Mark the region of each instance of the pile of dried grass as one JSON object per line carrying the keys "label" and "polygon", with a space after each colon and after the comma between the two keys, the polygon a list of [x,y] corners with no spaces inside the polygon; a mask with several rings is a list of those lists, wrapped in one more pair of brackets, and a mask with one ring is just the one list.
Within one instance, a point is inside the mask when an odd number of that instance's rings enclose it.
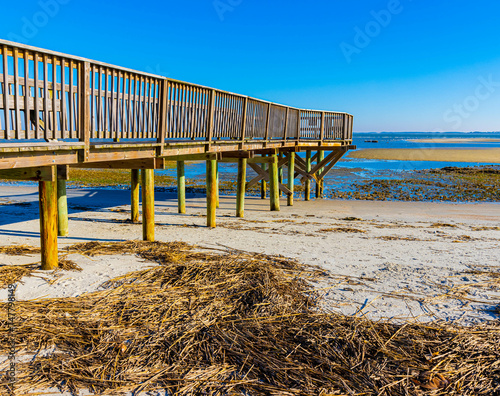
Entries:
{"label": "pile of dried grass", "polygon": [[[91,255],[136,252],[142,257],[159,262],[160,266],[126,275],[107,283],[108,289],[75,298],[32,301],[16,304],[16,336],[18,345],[34,351],[55,345],[58,352],[48,357],[37,356],[31,363],[19,366],[18,394],[29,389],[56,386],[73,390],[84,388],[115,395],[123,391],[165,389],[172,395],[419,395],[423,394],[456,395],[500,394],[500,326],[496,323],[469,328],[411,324],[399,325],[319,312],[317,295],[307,291],[311,288],[303,278],[318,276],[318,272],[283,258],[237,252],[227,254],[199,252],[184,244],[144,243],[128,243],[78,245],[69,250]],[[4,309],[1,310],[0,346],[5,351],[8,347]]]}

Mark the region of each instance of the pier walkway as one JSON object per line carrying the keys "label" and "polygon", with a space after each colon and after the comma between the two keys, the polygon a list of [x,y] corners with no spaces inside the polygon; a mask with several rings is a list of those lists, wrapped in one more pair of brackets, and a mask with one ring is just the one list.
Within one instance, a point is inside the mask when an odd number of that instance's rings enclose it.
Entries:
{"label": "pier walkway", "polygon": [[[279,210],[280,191],[286,195],[288,205],[293,205],[294,180],[299,176],[304,184],[306,201],[310,197],[312,181],[316,186],[316,195],[321,198],[324,177],[347,151],[352,148],[352,115],[346,113],[300,109],[82,58],[6,41],[0,39],[0,179],[39,181],[40,229],[43,269],[52,269],[58,266],[57,237],[68,235],[66,182],[71,176],[71,168],[131,169],[131,221],[139,221],[139,187],[142,183],[142,219],[144,240],[154,240],[154,169],[164,169],[165,161],[177,161],[179,213],[185,212],[185,186],[184,161],[203,160],[207,165],[207,227],[215,227],[218,196],[218,162],[238,162],[237,199],[236,217],[244,217],[244,191],[260,182],[263,189],[269,184],[271,210]],[[258,175],[247,182],[246,168],[251,167]],[[281,171],[286,166],[290,175],[285,185]],[[306,152],[305,159],[294,153]]]}

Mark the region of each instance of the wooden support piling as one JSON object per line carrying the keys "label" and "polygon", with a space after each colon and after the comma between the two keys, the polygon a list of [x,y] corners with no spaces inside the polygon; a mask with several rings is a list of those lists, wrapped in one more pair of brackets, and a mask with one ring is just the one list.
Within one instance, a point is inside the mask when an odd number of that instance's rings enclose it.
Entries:
{"label": "wooden support piling", "polygon": [[68,210],[67,201],[66,180],[57,180],[57,195],[58,217],[58,236],[64,236],[62,237],[68,236],[69,232],[68,223]]}
{"label": "wooden support piling", "polygon": [[[305,178],[305,201],[309,201],[310,200],[311,186],[311,182],[309,178]],[[311,157],[311,150],[307,150],[306,153],[306,172],[310,173],[311,169],[311,163],[312,165]]]}
{"label": "wooden support piling", "polygon": [[[278,169],[278,180],[281,185],[283,182],[283,166],[280,166]],[[282,153],[279,154],[279,159],[282,159],[284,156],[284,154]],[[279,194],[280,198],[282,196],[282,192],[280,189]]]}
{"label": "wooden support piling", "polygon": [[134,224],[139,222],[139,206],[140,190],[139,169],[132,169],[131,172],[131,220]]}
{"label": "wooden support piling", "polygon": [[58,267],[58,255],[57,238],[58,222],[57,187],[57,181],[39,181],[39,188],[40,222],[41,254],[41,270],[51,270]]}
{"label": "wooden support piling", "polygon": [[216,228],[216,216],[217,186],[216,182],[217,174],[217,162],[214,158],[213,160],[206,160],[206,174],[207,196],[207,227],[212,228]]}
{"label": "wooden support piling", "polygon": [[[321,199],[323,198],[324,186],[324,179],[322,178],[316,182],[316,199]],[[318,151],[317,160],[317,164],[319,164],[323,161],[325,157],[324,155],[324,151],[319,150],[321,151]],[[323,168],[318,171],[318,173],[321,173],[324,168]]]}
{"label": "wooden support piling", "polygon": [[182,214],[186,214],[186,203],[185,180],[185,161],[177,161],[177,182],[178,204],[178,213]]}
{"label": "wooden support piling", "polygon": [[[263,179],[261,182],[261,199],[265,199],[266,197],[267,184],[265,180]],[[265,172],[267,169],[267,164],[265,163],[262,164],[262,168]],[[264,154],[263,157],[265,156]]]}
{"label": "wooden support piling", "polygon": [[216,185],[216,208],[219,208],[220,206],[219,187],[219,164],[217,160],[216,162],[216,177],[215,181]]}
{"label": "wooden support piling", "polygon": [[293,206],[294,202],[294,186],[295,164],[295,154],[294,152],[290,152],[287,154],[288,158],[288,188],[291,192],[291,194],[288,194],[287,201],[288,206]]}
{"label": "wooden support piling", "polygon": [[238,161],[237,191],[236,215],[236,217],[243,218],[244,216],[244,205],[245,195],[246,179],[246,175],[247,159],[241,157]]}
{"label": "wooden support piling", "polygon": [[270,207],[271,211],[280,211],[279,192],[278,169],[278,159],[276,154],[271,157],[274,159],[269,165],[270,193]]}
{"label": "wooden support piling", "polygon": [[154,225],[154,169],[143,169],[141,173],[142,173],[142,213],[143,235],[143,240],[152,242],[154,239],[154,232],[155,234]]}

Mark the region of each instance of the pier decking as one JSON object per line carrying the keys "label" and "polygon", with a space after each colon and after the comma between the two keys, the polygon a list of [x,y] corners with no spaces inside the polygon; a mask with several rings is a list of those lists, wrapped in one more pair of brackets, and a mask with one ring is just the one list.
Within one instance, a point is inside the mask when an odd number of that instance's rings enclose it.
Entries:
{"label": "pier decking", "polygon": [[[131,169],[132,221],[139,221],[139,185],[142,181],[142,216],[144,240],[154,240],[154,169],[164,169],[165,161],[177,161],[179,201],[179,212],[185,212],[184,161],[202,160],[207,162],[207,226],[216,227],[218,162],[238,162],[238,176],[236,216],[244,217],[244,191],[258,183],[270,185],[270,210],[279,210],[279,190],[287,195],[287,205],[293,205],[294,178],[300,176],[304,182],[306,201],[311,195],[311,181],[316,182],[316,196],[321,197],[324,177],[347,151],[352,148],[352,114],[294,108],[249,97],[60,53],[0,40],[0,179],[39,181],[40,227],[43,269],[57,268],[57,235],[67,235],[66,181],[71,177],[71,168]],[[289,178],[285,186],[279,171],[285,165],[288,169]],[[246,181],[247,165],[258,174],[253,180]],[[306,151],[305,159],[294,154],[301,151]]]}

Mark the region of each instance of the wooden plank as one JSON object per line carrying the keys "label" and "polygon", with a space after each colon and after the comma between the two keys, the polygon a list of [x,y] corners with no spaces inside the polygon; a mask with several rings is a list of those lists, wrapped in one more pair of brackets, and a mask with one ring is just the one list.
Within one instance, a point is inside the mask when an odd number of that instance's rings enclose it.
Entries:
{"label": "wooden plank", "polygon": [[76,150],[71,150],[67,151],[61,151],[54,155],[54,153],[49,151],[41,152],[3,153],[0,157],[0,169],[14,169],[30,167],[40,167],[56,165],[61,165],[74,164],[78,163],[78,156]]}
{"label": "wooden plank", "polygon": [[164,157],[165,161],[198,161],[215,160],[219,160],[220,156],[220,153],[201,153],[197,154],[175,155],[169,155]]}
{"label": "wooden plank", "polygon": [[52,166],[48,166],[44,167],[20,168],[8,169],[4,169],[0,170],[0,179],[12,180],[27,181],[55,181],[56,179],[55,168]]}
{"label": "wooden plank", "polygon": [[154,169],[144,169],[141,171],[142,177],[142,214],[143,236],[143,240],[152,242],[155,238],[154,221]]}
{"label": "wooden plank", "polygon": [[139,169],[131,169],[131,220],[134,224],[139,222],[139,207],[140,185],[140,174]]}
{"label": "wooden plank", "polygon": [[147,159],[121,160],[117,160],[97,162],[89,162],[81,163],[71,166],[75,168],[94,169],[164,169],[164,163],[163,159],[153,158],[149,158]]}
{"label": "wooden plank", "polygon": [[185,168],[185,161],[177,161],[177,184],[178,206],[178,213],[182,214],[186,214],[186,201]]}
{"label": "wooden plank", "polygon": [[41,270],[52,270],[58,267],[57,229],[57,220],[58,216],[57,211],[57,186],[55,181],[39,181],[39,188],[40,222],[41,261]]}
{"label": "wooden plank", "polygon": [[236,215],[239,219],[244,217],[244,207],[246,184],[246,175],[247,159],[241,157],[238,161],[237,189]]}
{"label": "wooden plank", "polygon": [[240,151],[222,152],[221,155],[222,156],[221,161],[225,160],[226,159],[234,159],[236,160],[240,158],[251,159],[249,158],[254,158],[254,153],[250,151],[245,151]]}

